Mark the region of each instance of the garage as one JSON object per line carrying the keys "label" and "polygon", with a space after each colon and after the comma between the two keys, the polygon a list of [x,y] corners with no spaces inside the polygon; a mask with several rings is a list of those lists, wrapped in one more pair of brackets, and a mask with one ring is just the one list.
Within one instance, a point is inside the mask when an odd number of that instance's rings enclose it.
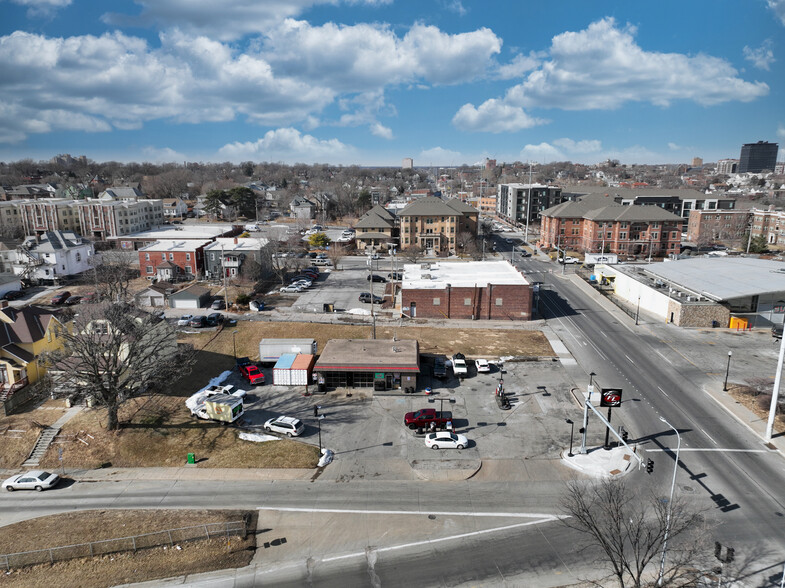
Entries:
{"label": "garage", "polygon": [[169,304],[172,309],[193,309],[204,308],[208,306],[211,298],[210,290],[198,285],[192,285],[170,295],[169,296]]}
{"label": "garage", "polygon": [[157,285],[157,284],[148,287],[136,294],[137,305],[142,306],[156,307],[163,308],[166,304],[167,289],[162,285]]}

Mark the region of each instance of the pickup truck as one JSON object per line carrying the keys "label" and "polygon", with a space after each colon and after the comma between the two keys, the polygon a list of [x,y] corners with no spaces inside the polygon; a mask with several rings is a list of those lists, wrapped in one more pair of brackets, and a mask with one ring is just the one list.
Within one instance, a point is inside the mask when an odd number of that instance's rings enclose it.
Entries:
{"label": "pickup truck", "polygon": [[464,355],[460,353],[455,353],[452,358],[452,365],[454,374],[460,379],[465,378],[468,374],[468,369]]}
{"label": "pickup truck", "polygon": [[404,423],[409,429],[426,428],[430,428],[431,423],[435,423],[437,428],[445,428],[447,423],[452,421],[452,413],[448,411],[439,412],[434,409],[422,409],[415,412],[406,413],[404,417]]}
{"label": "pickup truck", "polygon": [[245,365],[239,366],[240,375],[252,385],[263,385],[265,382],[265,378],[263,373],[253,362]]}
{"label": "pickup truck", "polygon": [[434,359],[433,376],[438,379],[444,379],[447,375],[446,358],[437,355]]}

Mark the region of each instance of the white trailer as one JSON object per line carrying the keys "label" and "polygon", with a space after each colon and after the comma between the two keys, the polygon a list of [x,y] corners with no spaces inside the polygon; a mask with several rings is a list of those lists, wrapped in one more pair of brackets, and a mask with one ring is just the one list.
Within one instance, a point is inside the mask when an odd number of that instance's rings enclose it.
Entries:
{"label": "white trailer", "polygon": [[289,353],[294,354],[307,354],[316,355],[317,351],[317,342],[313,339],[261,339],[259,346],[259,354],[260,362],[265,363],[273,363],[277,362],[281,355]]}

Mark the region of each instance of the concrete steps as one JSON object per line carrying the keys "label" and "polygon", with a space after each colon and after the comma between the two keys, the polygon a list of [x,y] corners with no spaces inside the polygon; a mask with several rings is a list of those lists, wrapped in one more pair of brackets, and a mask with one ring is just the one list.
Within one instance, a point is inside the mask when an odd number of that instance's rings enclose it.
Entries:
{"label": "concrete steps", "polygon": [[44,428],[37,440],[30,454],[27,459],[22,465],[24,467],[33,467],[38,466],[40,461],[43,457],[53,440],[60,430],[60,426],[53,426]]}

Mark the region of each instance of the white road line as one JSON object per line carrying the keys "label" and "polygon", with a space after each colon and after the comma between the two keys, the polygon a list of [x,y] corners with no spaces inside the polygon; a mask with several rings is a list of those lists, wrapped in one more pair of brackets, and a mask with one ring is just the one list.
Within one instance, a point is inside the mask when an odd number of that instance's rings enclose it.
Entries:
{"label": "white road line", "polygon": [[[683,452],[687,451],[692,452],[718,452],[741,453],[769,453],[769,450],[759,449],[738,449],[716,448],[683,448],[679,451]],[[667,451],[672,453],[674,451],[670,449],[646,449],[647,452],[663,452]]]}
{"label": "white road line", "polygon": [[551,519],[556,520],[560,516],[540,513],[485,512],[461,512],[439,511],[403,511],[381,510],[355,509],[300,508],[296,507],[269,507],[257,507],[257,510],[269,510],[287,512],[326,513],[351,514],[373,514],[396,515],[428,515],[451,516],[486,517],[506,517]]}
{"label": "white road line", "polygon": [[[533,525],[556,520],[564,517],[556,516],[550,516],[546,519],[516,524],[497,528],[465,533],[436,539],[430,539],[382,548],[376,548],[375,552],[385,552],[432,544],[481,535]],[[364,551],[334,557],[321,559],[322,562],[329,562],[358,557],[366,557],[367,553]]]}
{"label": "white road line", "polygon": [[704,430],[702,429],[700,429],[703,434],[714,444],[717,445],[716,441]]}
{"label": "white road line", "polygon": [[655,352],[661,357],[668,363],[672,365],[672,362],[660,352],[659,351],[655,349]]}
{"label": "white road line", "polygon": [[635,363],[630,357],[625,354],[625,358],[631,363],[634,365]]}

